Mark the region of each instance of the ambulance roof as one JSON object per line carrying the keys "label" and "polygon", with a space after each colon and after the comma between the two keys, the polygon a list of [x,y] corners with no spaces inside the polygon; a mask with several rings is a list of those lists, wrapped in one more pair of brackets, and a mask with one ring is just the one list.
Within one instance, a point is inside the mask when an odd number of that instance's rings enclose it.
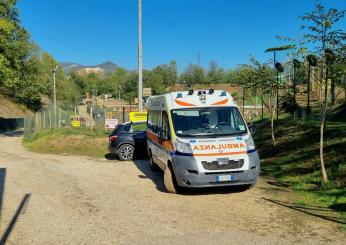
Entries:
{"label": "ambulance roof", "polygon": [[173,92],[157,96],[152,96],[148,98],[146,105],[149,108],[154,109],[159,109],[164,107],[164,101],[166,101],[168,108],[173,109],[187,108],[202,107],[209,107],[232,106],[237,106],[234,100],[230,94],[225,91],[221,90],[215,90],[211,89],[209,90],[200,90],[192,91],[194,90]]}

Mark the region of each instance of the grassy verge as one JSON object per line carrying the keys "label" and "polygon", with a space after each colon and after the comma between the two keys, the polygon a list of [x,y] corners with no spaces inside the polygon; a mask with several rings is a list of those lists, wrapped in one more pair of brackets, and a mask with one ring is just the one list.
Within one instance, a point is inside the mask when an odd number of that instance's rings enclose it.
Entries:
{"label": "grassy verge", "polygon": [[32,151],[42,153],[51,153],[58,154],[63,153],[79,155],[83,155],[95,157],[103,157],[107,152],[107,134],[102,130],[92,130],[80,128],[81,129],[69,128],[60,128],[56,129],[42,130],[30,135],[25,137],[23,141],[23,145]]}
{"label": "grassy verge", "polygon": [[322,183],[320,168],[319,149],[319,122],[318,117],[310,117],[315,119],[300,121],[289,118],[284,118],[275,122],[276,128],[277,145],[273,147],[271,142],[270,125],[269,121],[258,122],[257,133],[255,140],[260,154],[262,167],[262,175],[271,176],[285,183],[292,189],[302,194],[302,199],[297,202],[299,204],[312,205],[331,209],[340,213],[342,219],[346,220],[346,120],[337,115],[344,115],[346,112],[342,113],[338,110],[333,113],[327,123],[325,134],[324,160],[325,159],[328,176],[330,181],[326,184]]}

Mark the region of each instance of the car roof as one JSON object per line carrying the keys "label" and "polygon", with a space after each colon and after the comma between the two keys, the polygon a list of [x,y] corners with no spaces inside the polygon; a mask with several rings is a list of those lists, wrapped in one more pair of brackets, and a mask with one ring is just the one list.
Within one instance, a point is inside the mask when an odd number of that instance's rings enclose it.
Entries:
{"label": "car roof", "polygon": [[139,121],[135,122],[126,122],[118,125],[123,125],[136,124],[143,124],[147,122],[145,121]]}

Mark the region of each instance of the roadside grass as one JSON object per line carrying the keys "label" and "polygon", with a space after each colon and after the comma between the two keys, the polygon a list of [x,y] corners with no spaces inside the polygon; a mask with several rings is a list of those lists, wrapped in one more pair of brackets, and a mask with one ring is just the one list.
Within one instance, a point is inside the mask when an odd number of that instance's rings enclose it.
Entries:
{"label": "roadside grass", "polygon": [[90,130],[85,128],[57,128],[53,129],[41,130],[37,132],[30,135],[24,137],[23,141],[23,145],[32,151],[41,153],[66,154],[83,155],[101,158],[107,153],[107,137],[108,133],[103,130],[98,129],[94,130]]}
{"label": "roadside grass", "polygon": [[[271,176],[289,185],[290,188],[302,194],[302,199],[297,201],[298,204],[311,205],[327,208],[340,213],[340,217],[346,221],[346,130],[345,109],[339,109],[344,107],[338,107],[329,117],[326,125],[325,136],[324,156],[329,180],[328,184],[323,184],[321,177],[319,153],[319,122],[318,115],[313,115],[306,120],[295,120],[290,116],[284,117],[275,122],[275,132],[277,143],[276,147],[272,147],[270,127],[270,121],[266,120],[257,122],[257,133],[255,140],[261,159],[261,174],[265,176]],[[346,228],[345,224],[342,228]]]}

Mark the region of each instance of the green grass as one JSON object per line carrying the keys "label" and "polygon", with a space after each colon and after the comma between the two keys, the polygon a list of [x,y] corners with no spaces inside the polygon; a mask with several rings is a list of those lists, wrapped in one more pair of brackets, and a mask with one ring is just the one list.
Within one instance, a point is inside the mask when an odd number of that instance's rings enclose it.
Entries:
{"label": "green grass", "polygon": [[329,208],[340,213],[341,218],[346,219],[346,120],[343,120],[346,109],[340,107],[331,114],[326,125],[325,136],[324,155],[329,181],[327,184],[323,184],[321,177],[319,153],[319,124],[318,115],[311,115],[308,120],[294,120],[290,117],[281,118],[279,121],[275,121],[277,145],[273,147],[271,142],[270,121],[266,120],[261,122],[257,122],[257,134],[255,138],[261,159],[262,175],[274,177],[280,181],[288,184],[290,188],[302,194],[301,197],[297,202],[308,205],[317,205],[321,207]]}
{"label": "green grass", "polygon": [[91,130],[83,128],[60,128],[56,129],[41,130],[33,134],[28,135],[24,137],[23,141],[23,145],[32,151],[42,153],[47,153],[60,154],[62,153],[78,155],[83,155],[95,157],[103,157],[108,152],[107,147],[107,137],[108,133],[101,129],[97,130]]}

